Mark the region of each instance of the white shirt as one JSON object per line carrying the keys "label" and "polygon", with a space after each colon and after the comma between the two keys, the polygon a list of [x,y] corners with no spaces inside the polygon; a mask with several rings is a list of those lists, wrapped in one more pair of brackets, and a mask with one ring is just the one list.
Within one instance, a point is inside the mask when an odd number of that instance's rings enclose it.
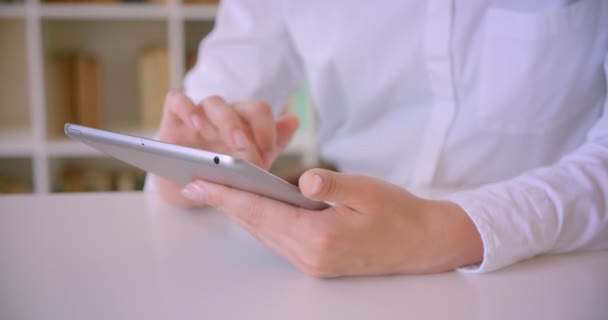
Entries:
{"label": "white shirt", "polygon": [[541,253],[608,248],[608,116],[605,116],[608,66],[608,0],[501,1],[473,0],[449,1],[425,1],[223,0],[219,10],[215,29],[200,45],[198,62],[185,79],[185,91],[196,103],[210,95],[220,95],[230,101],[264,100],[270,103],[277,114],[293,91],[307,80],[318,117],[318,145],[321,158],[335,164],[341,171],[368,174],[408,188],[432,187],[465,190],[447,197],[464,208],[479,230],[484,246],[484,262],[467,270],[473,272],[491,271]]}

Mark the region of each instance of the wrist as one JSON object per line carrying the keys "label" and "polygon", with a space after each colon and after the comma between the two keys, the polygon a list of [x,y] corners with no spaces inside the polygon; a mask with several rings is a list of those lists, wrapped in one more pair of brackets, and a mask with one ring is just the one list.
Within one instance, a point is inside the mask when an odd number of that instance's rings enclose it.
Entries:
{"label": "wrist", "polygon": [[460,206],[455,203],[447,201],[430,201],[426,207],[425,218],[425,223],[431,239],[433,256],[437,264],[435,267],[439,271],[444,271],[453,270],[457,268],[480,263],[483,258],[483,244],[478,230],[473,222],[465,211]]}

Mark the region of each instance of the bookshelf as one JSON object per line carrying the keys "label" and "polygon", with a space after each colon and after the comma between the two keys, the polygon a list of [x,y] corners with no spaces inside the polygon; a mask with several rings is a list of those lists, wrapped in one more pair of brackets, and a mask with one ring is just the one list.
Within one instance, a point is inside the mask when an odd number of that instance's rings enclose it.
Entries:
{"label": "bookshelf", "polygon": [[[23,2],[0,3],[0,43],[6,44],[0,52],[0,194],[7,184],[16,185],[17,192],[51,193],[70,189],[59,185],[59,181],[74,168],[80,168],[87,175],[97,175],[101,172],[111,172],[114,178],[110,183],[104,179],[88,191],[104,190],[98,185],[119,185],[118,189],[125,185],[122,173],[131,171],[136,178],[135,187],[140,187],[141,173],[82,144],[68,140],[58,133],[53,117],[56,113],[50,86],[55,83],[49,79],[49,61],[66,52],[75,52],[94,58],[100,66],[102,116],[104,129],[148,137],[154,136],[153,130],[141,127],[139,105],[138,54],[147,47],[166,47],[168,68],[168,82],[170,87],[180,87],[189,57],[195,55],[198,42],[212,30],[218,4],[195,4],[183,3],[179,0],[169,0],[165,3],[48,3],[37,0],[27,0]],[[305,164],[312,164],[317,160],[312,134],[300,132],[285,152],[288,157],[298,155]]]}

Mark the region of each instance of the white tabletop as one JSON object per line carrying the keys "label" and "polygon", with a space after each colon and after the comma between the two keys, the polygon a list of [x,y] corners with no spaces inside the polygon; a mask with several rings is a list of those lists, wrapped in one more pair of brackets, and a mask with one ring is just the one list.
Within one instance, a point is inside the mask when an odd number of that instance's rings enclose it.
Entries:
{"label": "white tabletop", "polygon": [[139,193],[105,194],[0,197],[0,319],[363,319],[608,319],[608,251],[539,257],[487,275],[465,275],[454,272],[436,275],[375,277],[320,280],[305,276],[287,262],[264,247],[222,215],[208,210],[182,210],[162,204],[155,196]]}

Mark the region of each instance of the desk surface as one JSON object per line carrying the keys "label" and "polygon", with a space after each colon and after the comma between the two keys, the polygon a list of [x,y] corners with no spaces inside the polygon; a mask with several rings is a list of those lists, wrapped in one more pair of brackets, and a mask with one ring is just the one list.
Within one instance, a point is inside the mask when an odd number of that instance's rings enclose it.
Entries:
{"label": "desk surface", "polygon": [[454,272],[436,275],[373,277],[320,280],[307,277],[281,258],[268,250],[222,215],[208,210],[185,210],[169,207],[152,195],[129,193],[123,194],[56,195],[46,196],[0,196],[0,319],[11,319],[325,319],[608,319],[608,251],[539,257],[487,275],[465,275]]}

